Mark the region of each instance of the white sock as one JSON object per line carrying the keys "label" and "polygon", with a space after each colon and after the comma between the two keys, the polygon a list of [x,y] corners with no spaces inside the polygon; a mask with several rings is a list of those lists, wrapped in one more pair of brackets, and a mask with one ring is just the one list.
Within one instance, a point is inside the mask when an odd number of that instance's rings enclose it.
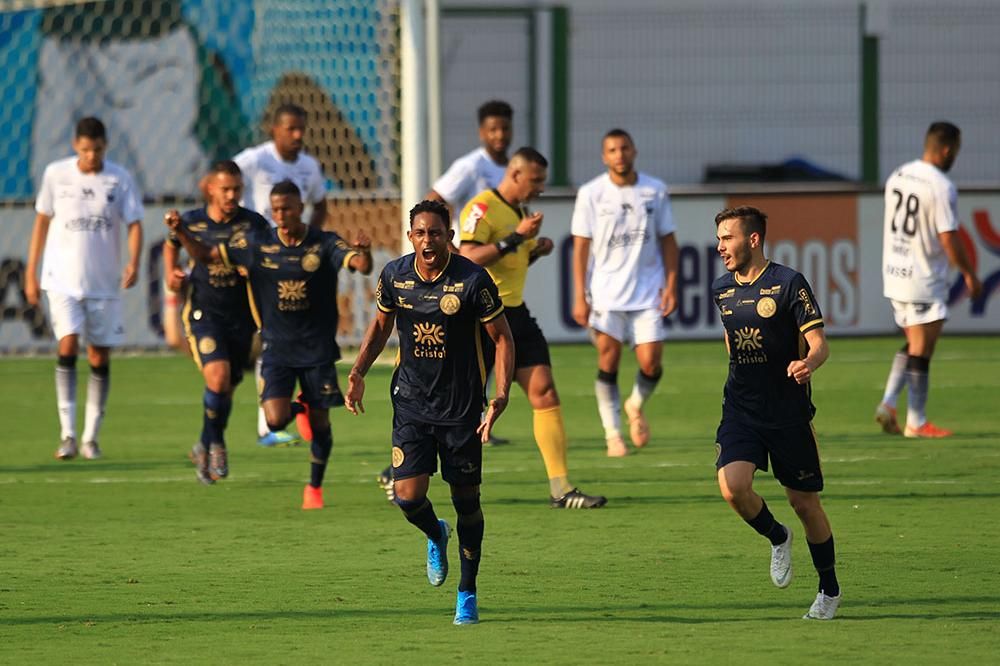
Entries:
{"label": "white sock", "polygon": [[110,386],[109,368],[104,368],[104,374],[97,374],[92,366],[88,382],[87,399],[85,413],[85,422],[83,434],[83,442],[98,442],[98,435],[103,419]]}
{"label": "white sock", "polygon": [[621,419],[620,415],[621,403],[619,388],[617,384],[617,373],[608,373],[599,371],[598,376],[594,384],[599,413],[606,438],[620,434]]}
{"label": "white sock", "polygon": [[632,392],[628,400],[635,407],[641,408],[644,403],[653,393],[662,375],[662,371],[654,377],[647,376],[641,371],[637,371],[635,381]]}
{"label": "white sock", "polygon": [[69,437],[75,438],[76,434],[75,426],[76,410],[76,394],[77,372],[75,366],[66,366],[56,365],[55,378],[57,398],[57,404],[60,426],[60,440]]}
{"label": "white sock", "polygon": [[906,351],[898,351],[894,357],[886,383],[882,403],[892,408],[896,407],[898,397],[902,389],[906,384],[906,375],[907,355]]}

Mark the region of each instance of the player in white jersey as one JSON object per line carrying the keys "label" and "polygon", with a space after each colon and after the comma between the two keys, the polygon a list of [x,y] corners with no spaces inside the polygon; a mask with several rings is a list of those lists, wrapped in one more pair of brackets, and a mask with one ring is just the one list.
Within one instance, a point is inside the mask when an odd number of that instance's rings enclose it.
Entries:
{"label": "player in white jersey", "polygon": [[664,182],[634,170],[637,151],[629,134],[622,129],[612,129],[602,140],[602,159],[608,171],[582,186],[578,191],[571,227],[573,237],[574,321],[590,329],[598,354],[598,372],[595,388],[600,416],[605,432],[608,456],[617,457],[629,453],[620,431],[621,400],[617,380],[623,342],[633,343],[639,367],[630,397],[624,403],[633,445],[643,448],[649,441],[649,426],[641,409],[662,376],[662,346],[666,336],[663,318],[671,314],[677,305],[676,282],[679,252],[667,189]]}
{"label": "player in white jersey", "polygon": [[[925,408],[928,394],[930,360],[947,316],[949,262],[962,273],[968,293],[975,300],[983,289],[958,237],[957,190],[946,175],[960,150],[961,136],[959,128],[948,122],[934,122],[926,133],[923,157],[898,167],[887,180],[885,188],[883,267],[884,294],[891,302],[896,323],[904,331],[907,342],[894,358],[882,400],[876,410],[876,420],[886,433],[917,437],[946,437],[953,432],[936,426],[927,420]],[[908,386],[908,405],[905,429],[901,430],[896,419],[896,403],[903,386]]]}
{"label": "player in white jersey", "polygon": [[[76,364],[81,333],[85,337],[90,368],[81,452],[87,460],[101,457],[98,438],[108,396],[110,349],[125,340],[119,289],[133,287],[137,281],[142,242],[141,220],[144,213],[140,196],[128,171],[104,158],[107,142],[105,126],[98,118],[87,117],[77,123],[72,144],[77,156],[55,161],[46,166],[36,201],[36,218],[29,249],[25,291],[29,304],[38,305],[41,291],[46,293],[53,330],[58,341],[58,361],[56,369],[57,402],[61,432],[56,458],[63,460],[73,459],[78,453],[76,427]],[[123,270],[121,263],[121,236],[126,227],[129,259]],[[36,279],[41,258],[41,283]]]}
{"label": "player in white jersey", "polygon": [[[481,105],[477,111],[479,131],[480,147],[455,160],[443,175],[434,182],[432,189],[425,198],[444,202],[449,205],[454,213],[452,216],[456,239],[460,237],[459,214],[469,200],[482,191],[495,188],[503,178],[508,162],[508,152],[512,138],[512,108],[508,103],[494,99]],[[457,251],[456,247],[452,246],[452,251]]]}
{"label": "player in white jersey", "polygon": [[[294,104],[282,104],[274,113],[271,131],[272,140],[244,150],[234,157],[243,175],[244,191],[241,205],[262,215],[273,225],[270,200],[270,192],[275,184],[288,180],[299,186],[304,203],[313,207],[307,218],[310,226],[322,229],[327,215],[326,200],[327,193],[326,180],[317,160],[303,151],[303,140],[306,124],[306,111]],[[295,437],[286,431],[272,431],[268,429],[263,407],[258,408],[258,444],[269,447],[287,445],[295,442]],[[311,442],[312,436],[307,415],[295,419],[301,438]],[[259,387],[260,383],[261,364],[258,357],[255,367]]]}

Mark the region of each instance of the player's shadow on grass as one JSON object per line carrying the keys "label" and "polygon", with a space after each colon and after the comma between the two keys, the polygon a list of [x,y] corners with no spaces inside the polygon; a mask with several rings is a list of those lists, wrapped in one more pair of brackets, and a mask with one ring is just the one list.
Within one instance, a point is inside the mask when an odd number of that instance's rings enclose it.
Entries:
{"label": "player's shadow on grass", "polygon": [[0,474],[26,475],[43,474],[49,476],[66,474],[71,475],[117,472],[125,472],[190,468],[190,463],[183,464],[177,460],[166,460],[116,461],[110,458],[97,461],[56,461],[27,465],[8,465],[0,466]]}

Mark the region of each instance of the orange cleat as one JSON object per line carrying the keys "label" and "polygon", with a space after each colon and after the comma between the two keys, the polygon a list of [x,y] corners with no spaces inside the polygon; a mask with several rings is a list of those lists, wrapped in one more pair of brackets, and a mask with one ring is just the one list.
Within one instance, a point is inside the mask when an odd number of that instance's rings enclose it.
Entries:
{"label": "orange cleat", "polygon": [[944,438],[952,435],[953,431],[938,427],[928,421],[916,428],[907,425],[904,432],[904,436],[910,438]]}
{"label": "orange cleat", "polygon": [[313,439],[313,435],[309,419],[310,410],[308,404],[302,400],[303,397],[301,393],[297,396],[297,401],[304,406],[304,411],[296,415],[296,426],[301,439],[307,443],[311,443]]}
{"label": "orange cleat", "polygon": [[875,421],[881,426],[884,433],[896,435],[903,433],[897,421],[897,413],[896,409],[881,402],[875,411]]}
{"label": "orange cleat", "polygon": [[305,510],[324,509],[323,491],[321,487],[319,488],[307,484],[304,488],[302,509]]}

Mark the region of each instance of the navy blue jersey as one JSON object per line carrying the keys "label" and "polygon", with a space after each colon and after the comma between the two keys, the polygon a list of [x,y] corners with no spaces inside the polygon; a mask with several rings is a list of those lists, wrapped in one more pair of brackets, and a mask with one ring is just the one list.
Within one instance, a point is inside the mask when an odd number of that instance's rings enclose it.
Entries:
{"label": "navy blue jersey", "polygon": [[421,276],[415,265],[415,255],[411,253],[389,263],[382,271],[376,291],[377,307],[384,312],[394,312],[400,347],[398,360],[391,387],[391,397],[396,414],[423,423],[454,425],[478,421],[484,404],[485,366],[482,337],[485,333],[481,324],[491,321],[504,311],[496,285],[485,269],[458,254],[451,254],[447,265],[437,279],[430,282]]}
{"label": "navy blue jersey", "polygon": [[739,283],[732,272],[718,278],[712,284],[715,303],[720,311],[730,350],[729,374],[724,391],[724,416],[770,427],[777,427],[810,421],[815,413],[809,384],[801,385],[787,375],[787,367],[792,361],[804,358],[808,350],[803,333],[824,325],[821,312],[809,285],[801,273],[770,261],[757,278],[748,284]]}
{"label": "navy blue jersey", "polygon": [[278,236],[278,229],[270,228],[255,234],[234,234],[227,244],[220,246],[226,266],[241,266],[248,272],[256,318],[261,329],[264,357],[269,362],[290,367],[309,367],[329,363],[339,359],[340,353],[335,338],[339,317],[337,302],[337,276],[340,268],[346,265],[356,253],[337,233],[321,231],[308,226],[304,239],[297,245],[286,246]]}
{"label": "navy blue jersey", "polygon": [[[186,307],[197,320],[206,317],[216,321],[239,325],[253,325],[245,279],[236,269],[221,262],[214,262],[209,264],[195,263],[190,273]],[[240,207],[230,221],[218,222],[209,217],[206,207],[185,212],[181,217],[181,226],[199,243],[210,246],[227,243],[235,233],[256,233],[268,229],[269,225],[263,217],[252,211]],[[172,231],[168,239],[176,248],[181,245]]]}

